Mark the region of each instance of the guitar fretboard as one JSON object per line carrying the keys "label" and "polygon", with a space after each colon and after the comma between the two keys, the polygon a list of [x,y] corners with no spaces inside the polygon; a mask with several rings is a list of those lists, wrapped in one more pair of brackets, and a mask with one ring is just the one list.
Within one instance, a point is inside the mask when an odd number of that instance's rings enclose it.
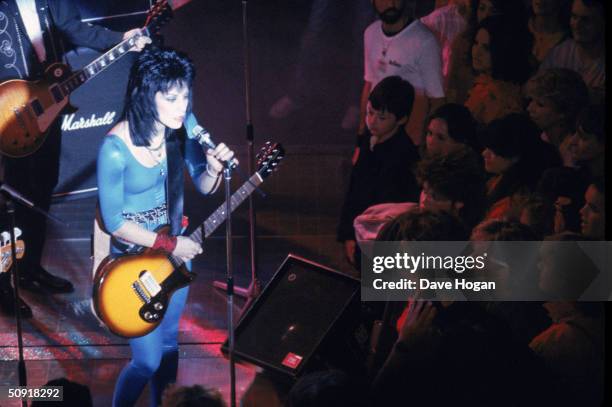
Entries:
{"label": "guitar fretboard", "polygon": [[90,79],[96,76],[104,70],[115,61],[125,55],[135,44],[140,37],[149,35],[147,28],[143,28],[141,32],[123,41],[87,65],[82,69],[76,72],[59,85],[64,97],[68,95]]}
{"label": "guitar fretboard", "polygon": [[[209,216],[205,222],[192,233],[189,237],[193,240],[201,244],[203,242],[202,229],[204,232],[204,238],[208,237],[227,219],[226,206],[225,202],[220,206],[219,206],[213,214]],[[259,174],[255,173],[236,191],[231,195],[230,200],[231,211],[233,212],[255,189],[257,187],[262,184],[263,180]],[[177,268],[179,266],[184,263],[177,257],[172,256],[173,262]]]}
{"label": "guitar fretboard", "polygon": [[[227,219],[226,206],[225,202],[220,206],[219,206],[213,214],[209,216],[207,220],[203,223],[201,227],[195,230],[189,237],[198,243],[202,243],[202,228],[204,231],[204,238],[208,237]],[[230,196],[231,210],[232,212],[254,191],[256,187],[260,185],[263,181],[257,172],[235,192]]]}

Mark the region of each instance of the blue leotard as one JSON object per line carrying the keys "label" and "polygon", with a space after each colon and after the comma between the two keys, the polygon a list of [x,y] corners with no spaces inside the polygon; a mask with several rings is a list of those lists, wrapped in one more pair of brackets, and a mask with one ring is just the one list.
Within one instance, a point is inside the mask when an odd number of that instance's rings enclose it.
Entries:
{"label": "blue leotard", "polygon": [[[138,213],[158,207],[166,203],[165,181],[167,173],[167,163],[165,158],[160,164],[147,168],[137,161],[123,141],[117,135],[110,135],[105,138],[99,151],[97,166],[97,172],[100,206],[103,221],[107,230],[112,233],[121,227],[125,221],[124,214],[129,213]],[[185,143],[185,162],[192,178],[197,179],[206,168],[206,159],[202,147],[193,140],[187,139]]]}

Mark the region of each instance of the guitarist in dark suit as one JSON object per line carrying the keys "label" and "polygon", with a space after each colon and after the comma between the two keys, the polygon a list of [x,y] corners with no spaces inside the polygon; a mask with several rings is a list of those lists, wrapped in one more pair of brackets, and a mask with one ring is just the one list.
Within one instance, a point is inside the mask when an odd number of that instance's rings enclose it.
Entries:
{"label": "guitarist in dark suit", "polygon": [[[47,65],[61,61],[67,45],[85,46],[99,50],[104,50],[135,34],[138,28],[122,33],[82,22],[77,9],[71,0],[0,0],[0,83],[12,79],[37,80]],[[40,149],[27,157],[19,158],[0,157],[0,179],[12,186],[43,209],[48,210],[51,203],[51,194],[58,181],[61,130],[58,119],[51,126],[46,140]],[[16,210],[17,224],[23,231],[23,239],[27,245],[27,252],[20,264],[21,277],[20,286],[35,293],[68,293],[74,290],[70,281],[50,273],[41,266],[41,258],[45,240],[46,224],[45,218],[17,204]],[[9,314],[14,314],[13,290],[8,272],[0,276],[0,310]],[[22,317],[32,317],[32,312],[29,306],[20,299],[20,308]],[[141,50],[150,40],[146,37],[140,37],[135,50]]]}

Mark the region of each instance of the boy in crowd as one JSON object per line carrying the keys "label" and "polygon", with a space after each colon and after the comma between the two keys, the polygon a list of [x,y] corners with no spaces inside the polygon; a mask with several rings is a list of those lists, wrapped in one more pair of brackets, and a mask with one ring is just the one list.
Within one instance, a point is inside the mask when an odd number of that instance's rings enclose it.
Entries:
{"label": "boy in crowd", "polygon": [[344,244],[345,254],[351,265],[356,263],[355,255],[356,247],[353,220],[368,207],[381,203],[406,202],[415,202],[418,198],[420,190],[412,170],[419,157],[418,150],[405,132],[404,126],[411,113],[414,99],[414,89],[410,83],[397,76],[392,76],[382,80],[373,90],[368,99],[366,114],[366,122],[368,131],[358,142],[359,152],[352,170],[347,194],[343,205],[337,232],[337,239]]}

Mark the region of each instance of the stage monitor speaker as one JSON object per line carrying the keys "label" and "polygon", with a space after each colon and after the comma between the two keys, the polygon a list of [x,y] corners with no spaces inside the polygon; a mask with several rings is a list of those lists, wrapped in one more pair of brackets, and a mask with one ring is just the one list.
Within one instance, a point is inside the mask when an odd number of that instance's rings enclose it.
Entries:
{"label": "stage monitor speaker", "polygon": [[[237,324],[235,331],[235,357],[296,378],[307,370],[331,367],[355,370],[363,366],[363,353],[356,332],[363,332],[359,325],[360,282],[356,279],[290,253],[261,294]],[[227,354],[228,346],[227,340],[221,349]]]}

